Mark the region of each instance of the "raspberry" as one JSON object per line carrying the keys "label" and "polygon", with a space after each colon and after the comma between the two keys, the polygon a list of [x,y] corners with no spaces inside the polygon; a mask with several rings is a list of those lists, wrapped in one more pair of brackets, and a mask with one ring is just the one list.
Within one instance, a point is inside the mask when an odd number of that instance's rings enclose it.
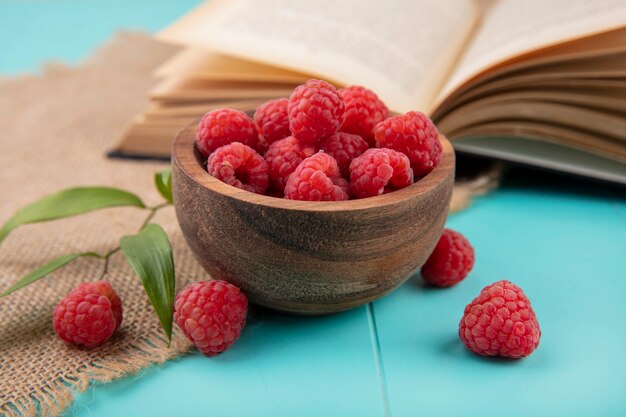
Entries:
{"label": "raspberry", "polygon": [[500,356],[512,358],[521,358],[529,355],[537,348],[541,335],[541,331],[535,314],[528,299],[521,288],[506,280],[502,280],[485,287],[473,301],[467,305],[459,326],[459,335],[463,343],[474,353],[485,356]]}
{"label": "raspberry", "polygon": [[374,130],[377,146],[390,148],[406,154],[411,162],[411,166],[416,176],[421,177],[429,173],[439,162],[441,158],[442,147],[438,135],[438,130],[431,120],[421,112],[410,112],[405,114],[391,117],[377,124]]}
{"label": "raspberry", "polygon": [[399,152],[385,148],[373,148],[368,150],[360,156],[354,159],[350,165],[350,173],[351,191],[354,198],[365,198],[379,195],[411,185],[413,182],[413,173],[407,156]]}
{"label": "raspberry", "polygon": [[264,140],[267,145],[269,145],[277,140],[285,138],[291,135],[289,127],[288,109],[288,99],[283,98],[268,101],[257,108],[254,115],[254,120],[257,130]]}
{"label": "raspberry", "polygon": [[366,140],[370,146],[375,146],[374,135],[374,127],[380,122],[386,119],[389,114],[389,110],[373,91],[361,86],[352,86],[338,90],[345,102],[345,119],[343,124],[340,129],[341,131],[359,135]]}
{"label": "raspberry", "polygon": [[66,342],[84,346],[88,348],[94,348],[106,342],[120,325],[123,317],[121,300],[107,281],[98,281],[80,284],[58,303],[54,310],[53,317],[53,327],[58,336]]}
{"label": "raspberry", "polygon": [[208,356],[213,356],[227,350],[239,337],[245,325],[248,302],[247,298],[238,287],[224,281],[214,280],[216,281],[201,281],[190,284],[180,291],[175,300],[174,313],[174,321],[192,343],[204,354]]}
{"label": "raspberry", "polygon": [[257,143],[254,149],[262,156],[266,153],[269,147],[269,145],[263,136],[259,134]]}
{"label": "raspberry", "polygon": [[333,157],[324,153],[318,153],[303,160],[302,162],[289,177],[285,187],[285,198],[295,200],[320,201],[336,201],[349,199],[349,184],[342,176],[336,161]]}
{"label": "raspberry", "polygon": [[279,195],[283,193],[287,179],[289,176],[305,158],[314,154],[316,150],[313,146],[305,145],[293,136],[273,142],[264,156],[267,163],[270,182],[270,189],[273,190],[272,194]]}
{"label": "raspberry", "polygon": [[206,113],[201,119],[197,128],[196,142],[198,149],[203,156],[207,157],[219,147],[235,142],[240,142],[253,148],[256,148],[258,141],[258,134],[255,129],[254,122],[247,114],[241,111],[232,109],[219,109]]}
{"label": "raspberry", "polygon": [[253,149],[245,145],[238,142],[233,143],[220,147],[209,156],[207,170],[214,177],[230,185],[248,191],[264,195],[269,183],[267,162]]}
{"label": "raspberry", "polygon": [[335,158],[340,168],[342,174],[345,178],[349,178],[349,166],[353,159],[365,152],[369,148],[368,144],[364,139],[357,135],[341,132],[337,132],[323,140],[320,144],[320,149]]}
{"label": "raspberry", "polygon": [[332,85],[324,81],[313,79],[295,88],[289,99],[288,108],[290,130],[294,136],[306,144],[316,145],[319,140],[338,131],[344,121],[345,105],[342,97]]}
{"label": "raspberry", "polygon": [[469,242],[462,234],[450,229],[445,228],[434,250],[422,268],[421,273],[424,280],[434,285],[441,287],[448,287],[456,284],[465,278],[469,273],[473,267],[475,259],[474,249]]}

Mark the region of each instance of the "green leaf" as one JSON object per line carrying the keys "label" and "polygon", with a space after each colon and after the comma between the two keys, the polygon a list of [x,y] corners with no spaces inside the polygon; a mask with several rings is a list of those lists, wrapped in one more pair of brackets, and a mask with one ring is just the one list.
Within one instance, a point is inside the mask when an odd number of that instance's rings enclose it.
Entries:
{"label": "green leaf", "polygon": [[0,243],[14,229],[20,225],[57,219],[85,213],[101,208],[117,206],[131,206],[145,208],[144,204],[136,195],[120,189],[104,187],[79,187],[63,190],[45,197],[17,211],[0,229]]}
{"label": "green leaf", "polygon": [[168,339],[168,347],[171,340],[175,285],[175,274],[172,250],[167,235],[159,225],[153,224],[147,224],[140,233],[123,237],[120,242],[121,249],[130,265],[141,280],[147,295],[161,323],[163,329]]}
{"label": "green leaf", "polygon": [[33,283],[76,259],[83,256],[100,257],[100,255],[94,252],[84,252],[80,253],[74,253],[62,256],[52,260],[26,275],[16,283],[0,294],[1,298],[28,285]]}
{"label": "green leaf", "polygon": [[169,169],[155,173],[155,184],[158,190],[168,203],[173,203],[172,189],[171,178],[171,169],[167,168]]}

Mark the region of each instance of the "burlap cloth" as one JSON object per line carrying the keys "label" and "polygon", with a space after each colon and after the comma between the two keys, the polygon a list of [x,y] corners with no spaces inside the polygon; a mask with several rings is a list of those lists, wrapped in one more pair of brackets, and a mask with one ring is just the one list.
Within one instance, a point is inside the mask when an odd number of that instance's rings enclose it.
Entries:
{"label": "burlap cloth", "polygon": [[[42,75],[0,80],[0,223],[6,221],[16,209],[56,190],[77,185],[107,185],[127,189],[140,195],[148,206],[163,201],[153,187],[153,173],[164,168],[165,163],[112,160],[104,156],[131,120],[146,104],[145,95],[154,82],[150,75],[152,70],[175,51],[174,47],[159,43],[144,34],[121,34],[81,66],[74,68],[57,65],[47,66]],[[0,413],[9,416],[59,415],[70,403],[75,393],[85,390],[91,381],[109,381],[184,353],[190,347],[188,342],[175,331],[172,347],[167,349],[161,328],[139,281],[118,252],[111,260],[107,277],[123,300],[124,320],[122,327],[105,346],[89,351],[69,346],[59,340],[52,330],[51,315],[55,304],[79,282],[99,278],[103,266],[101,260],[88,258],[79,260],[32,285],[0,300]],[[147,214],[145,210],[133,208],[111,208],[73,218],[21,227],[12,233],[0,246],[0,289],[4,289],[30,271],[54,257],[73,252],[92,251],[103,253],[118,245],[120,236],[135,232]],[[172,207],[160,211],[153,221],[162,225],[170,237],[174,251],[178,289],[194,279],[206,278],[206,274],[196,262],[180,234]],[[464,207],[471,195],[484,192],[495,184],[498,175],[492,173],[456,187],[453,202],[453,209]]]}

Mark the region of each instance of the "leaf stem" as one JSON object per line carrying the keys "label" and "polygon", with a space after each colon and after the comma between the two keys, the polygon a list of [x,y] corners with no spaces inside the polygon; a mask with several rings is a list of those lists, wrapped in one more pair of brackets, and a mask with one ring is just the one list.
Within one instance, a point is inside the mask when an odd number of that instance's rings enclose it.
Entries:
{"label": "leaf stem", "polygon": [[111,256],[120,250],[121,248],[118,246],[105,254],[100,257],[104,260],[104,262],[103,269],[99,279],[102,280],[107,273],[109,268],[109,263]]}
{"label": "leaf stem", "polygon": [[170,205],[171,204],[166,202],[149,208],[150,212],[149,214],[140,227],[139,230],[140,231],[149,223],[157,212],[157,211],[166,206]]}
{"label": "leaf stem", "polygon": [[[108,272],[110,260],[111,256],[121,250],[121,246],[117,246],[99,257],[104,260],[103,269],[98,280],[102,280]],[[143,230],[143,229],[152,219],[155,215],[160,209],[172,204],[166,202],[152,207],[148,207],[149,213],[141,225],[139,231]]]}

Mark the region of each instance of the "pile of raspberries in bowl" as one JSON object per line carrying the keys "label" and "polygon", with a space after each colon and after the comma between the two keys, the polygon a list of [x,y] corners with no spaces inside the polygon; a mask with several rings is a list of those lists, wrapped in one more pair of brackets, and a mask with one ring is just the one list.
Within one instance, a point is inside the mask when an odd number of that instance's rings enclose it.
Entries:
{"label": "pile of raspberries in bowl", "polygon": [[422,113],[413,111],[399,115],[390,115],[388,108],[372,90],[359,86],[351,86],[338,90],[326,81],[312,79],[294,89],[290,97],[268,101],[257,108],[253,118],[239,110],[225,108],[211,111],[203,116],[197,127],[196,145],[203,157],[207,158],[207,171],[216,178],[230,185],[253,193],[294,200],[319,201],[337,201],[373,197],[409,186],[429,173],[441,160],[442,149],[437,128],[429,118]]}

